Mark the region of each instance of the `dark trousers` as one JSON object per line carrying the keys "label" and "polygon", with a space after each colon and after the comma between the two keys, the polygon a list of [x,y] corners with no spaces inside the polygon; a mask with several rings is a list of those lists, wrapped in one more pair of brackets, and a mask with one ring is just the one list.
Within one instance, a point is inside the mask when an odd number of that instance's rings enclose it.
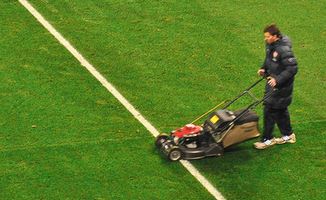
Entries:
{"label": "dark trousers", "polygon": [[272,108],[265,104],[264,109],[264,129],[262,141],[273,138],[273,132],[275,124],[276,123],[282,135],[287,136],[291,135],[293,133],[290,121],[290,117],[289,112],[287,107],[282,109],[276,109]]}

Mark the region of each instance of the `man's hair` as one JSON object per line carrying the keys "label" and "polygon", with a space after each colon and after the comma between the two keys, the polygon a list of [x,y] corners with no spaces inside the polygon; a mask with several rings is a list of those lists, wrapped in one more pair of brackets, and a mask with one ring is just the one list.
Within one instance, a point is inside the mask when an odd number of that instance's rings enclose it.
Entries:
{"label": "man's hair", "polygon": [[281,33],[279,29],[276,25],[277,24],[271,24],[269,25],[268,25],[265,27],[263,32],[265,33],[267,32],[271,34],[271,35],[275,35],[279,38],[281,37]]}

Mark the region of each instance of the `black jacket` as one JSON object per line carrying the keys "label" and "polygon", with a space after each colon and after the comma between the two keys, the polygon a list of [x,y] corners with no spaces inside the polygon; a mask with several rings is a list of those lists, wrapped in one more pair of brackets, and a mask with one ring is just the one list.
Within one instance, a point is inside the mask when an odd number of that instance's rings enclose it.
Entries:
{"label": "black jacket", "polygon": [[[293,54],[291,42],[287,36],[283,36],[277,41],[271,44],[266,44],[266,57],[262,69],[265,69],[266,74],[276,79],[276,86],[274,86],[278,89],[274,91],[273,95],[269,98],[265,100],[264,104],[277,109],[285,108],[291,104],[292,98],[293,87],[294,77],[297,72],[297,63],[296,59]],[[266,83],[265,90],[265,95],[274,89]]]}

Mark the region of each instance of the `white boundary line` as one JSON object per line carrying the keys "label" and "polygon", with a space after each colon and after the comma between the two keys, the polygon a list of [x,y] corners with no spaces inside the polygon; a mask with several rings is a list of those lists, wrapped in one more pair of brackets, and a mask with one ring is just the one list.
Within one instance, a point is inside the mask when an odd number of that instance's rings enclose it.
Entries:
{"label": "white boundary line", "polygon": [[[140,114],[140,112],[135,109],[122,94],[97,71],[78,51],[58,32],[27,0],[18,0],[37,20],[69,51],[81,64],[83,66],[104,86],[115,98],[119,100],[120,103],[143,125],[155,138],[159,133],[155,127]],[[223,200],[225,199],[217,189],[189,162],[181,159],[180,163],[208,190],[209,194],[210,193],[218,200]]]}

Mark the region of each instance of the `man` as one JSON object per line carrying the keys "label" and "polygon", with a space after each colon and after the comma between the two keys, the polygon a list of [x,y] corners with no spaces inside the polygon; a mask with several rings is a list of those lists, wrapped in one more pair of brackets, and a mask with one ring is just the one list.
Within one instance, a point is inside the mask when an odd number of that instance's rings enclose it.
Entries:
{"label": "man", "polygon": [[[278,28],[275,24],[267,26],[264,30],[264,37],[266,44],[266,57],[263,66],[256,72],[261,76],[268,76],[265,88],[265,95],[272,91],[274,91],[270,97],[264,101],[264,129],[261,141],[254,143],[255,148],[260,149],[264,149],[274,145],[275,144],[294,143],[296,142],[296,138],[291,126],[290,120],[290,116],[288,111],[288,107],[291,103],[292,99],[294,77],[297,72],[297,62],[293,54],[291,42],[287,36],[283,36]],[[282,135],[280,138],[274,138],[273,131],[276,122]]]}

